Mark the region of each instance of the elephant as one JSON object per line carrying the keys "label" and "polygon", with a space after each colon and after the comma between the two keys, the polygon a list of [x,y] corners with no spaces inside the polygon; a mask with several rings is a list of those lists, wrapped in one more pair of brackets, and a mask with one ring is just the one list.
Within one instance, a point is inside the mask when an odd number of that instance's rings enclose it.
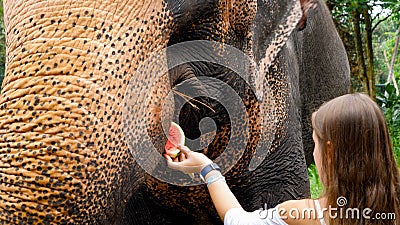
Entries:
{"label": "elephant", "polygon": [[[204,117],[213,118],[216,130],[212,140],[202,151],[213,159],[221,155],[229,141],[227,137],[239,137],[246,141],[241,158],[228,170],[224,171],[227,182],[243,207],[250,211],[265,206],[272,207],[286,200],[310,197],[306,162],[312,158],[312,146],[310,116],[312,111],[323,102],[349,92],[349,66],[345,50],[323,0],[284,0],[280,1],[248,0],[230,1],[158,0],[152,1],[132,0],[98,1],[46,0],[4,0],[4,7],[7,42],[6,76],[2,85],[0,108],[0,224],[221,224],[204,185],[182,186],[162,181],[153,176],[138,163],[138,155],[131,153],[144,150],[132,149],[131,142],[140,149],[141,141],[124,136],[124,129],[129,126],[138,133],[147,132],[160,157],[167,139],[164,129],[172,119],[180,124],[189,139],[203,137],[199,124]],[[233,71],[209,62],[190,62],[175,67],[148,88],[149,80],[136,78],[134,74],[153,52],[161,52],[167,47],[195,40],[206,40],[229,45],[243,52],[256,63],[260,73],[249,72],[249,85]],[[224,107],[212,99],[201,96],[178,106],[182,96],[177,95],[167,102],[170,90],[182,83],[193,84],[201,76],[216,78],[230,85],[242,99],[248,116],[249,137],[231,130],[231,121],[239,118],[229,118]],[[124,97],[130,84],[134,86],[140,96],[148,96],[146,102],[137,109],[144,114],[127,115],[133,122],[129,124],[124,123]],[[172,62],[171,51],[164,54],[167,62],[159,61],[163,65]],[[261,127],[262,121],[271,122],[274,127]],[[269,118],[268,111],[272,103],[274,110],[273,118]],[[265,154],[259,155],[256,147],[260,144]],[[198,92],[217,91],[194,87]],[[146,127],[138,126],[139,120],[146,121]],[[252,158],[259,165],[250,169]]]}

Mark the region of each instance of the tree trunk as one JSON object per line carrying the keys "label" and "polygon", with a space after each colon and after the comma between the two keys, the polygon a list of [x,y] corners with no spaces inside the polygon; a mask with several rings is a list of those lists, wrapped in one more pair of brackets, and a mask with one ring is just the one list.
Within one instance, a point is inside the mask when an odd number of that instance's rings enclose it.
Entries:
{"label": "tree trunk", "polygon": [[367,7],[363,7],[363,9],[362,13],[364,17],[365,28],[366,36],[366,43],[367,63],[368,67],[367,68],[367,70],[368,90],[366,90],[371,98],[376,99],[375,83],[374,66],[374,57],[373,53],[372,36],[372,21],[371,16],[369,12],[369,8]]}
{"label": "tree trunk", "polygon": [[360,13],[356,10],[354,10],[351,14],[353,18],[352,17],[352,22],[354,31],[354,35],[356,51],[357,56],[358,72],[357,76],[360,82],[362,83],[363,87],[366,92],[369,90],[368,86],[369,84],[366,73],[366,66],[363,51],[362,39],[360,25]]}
{"label": "tree trunk", "polygon": [[398,49],[400,40],[400,26],[399,26],[397,31],[396,36],[395,44],[393,50],[391,62],[389,67],[388,78],[387,83],[391,83],[389,82],[392,81],[396,89],[396,94],[398,97],[399,93],[399,88],[398,88],[396,80],[394,74],[394,68],[396,61],[398,53]]}

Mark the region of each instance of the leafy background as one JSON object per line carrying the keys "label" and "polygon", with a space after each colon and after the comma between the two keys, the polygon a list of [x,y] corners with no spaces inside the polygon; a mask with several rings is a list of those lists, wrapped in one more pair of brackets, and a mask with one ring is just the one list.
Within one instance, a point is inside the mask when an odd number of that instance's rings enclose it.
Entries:
{"label": "leafy background", "polygon": [[[351,67],[352,79],[352,92],[364,92],[369,94],[377,101],[385,115],[388,125],[394,148],[394,153],[400,168],[400,96],[396,90],[396,85],[400,79],[400,61],[397,56],[393,66],[393,72],[396,82],[387,82],[391,59],[394,54],[394,50],[396,39],[399,35],[400,25],[400,4],[398,0],[386,1],[373,1],[361,0],[357,1],[347,0],[325,0],[331,12],[339,33],[345,45],[348,54]],[[3,6],[3,0],[0,0],[0,84],[2,83],[5,73],[6,51],[6,38],[4,29]],[[312,197],[316,198],[321,194],[322,186],[315,165],[311,164],[308,169]],[[361,52],[357,51],[357,43],[361,43]],[[371,82],[375,85],[365,85],[366,80]],[[368,51],[372,52],[372,58],[369,57]],[[360,59],[364,59],[364,64],[360,63]],[[367,43],[370,36],[371,43]]]}

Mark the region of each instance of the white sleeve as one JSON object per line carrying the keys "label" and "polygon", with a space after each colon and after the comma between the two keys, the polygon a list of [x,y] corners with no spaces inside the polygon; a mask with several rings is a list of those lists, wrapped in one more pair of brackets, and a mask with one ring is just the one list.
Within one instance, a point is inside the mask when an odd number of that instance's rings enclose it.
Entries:
{"label": "white sleeve", "polygon": [[266,210],[257,210],[253,212],[247,212],[244,210],[240,208],[232,208],[225,214],[224,221],[224,225],[287,225],[287,223],[282,220],[278,213],[278,212],[277,208],[274,208]]}

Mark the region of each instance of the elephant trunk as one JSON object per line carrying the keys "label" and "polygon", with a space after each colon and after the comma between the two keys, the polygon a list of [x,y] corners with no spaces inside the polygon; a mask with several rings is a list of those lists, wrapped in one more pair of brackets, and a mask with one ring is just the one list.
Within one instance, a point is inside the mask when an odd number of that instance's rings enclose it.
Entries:
{"label": "elephant trunk", "polygon": [[[132,75],[140,63],[146,59],[150,53],[161,49],[167,45],[169,25],[167,12],[162,2],[132,1],[115,2],[103,1],[61,1],[5,0],[5,10],[7,41],[7,69],[0,101],[0,220],[8,224],[15,223],[43,224],[86,223],[113,223],[143,176],[143,172],[132,157],[124,140],[122,115],[124,95]],[[161,142],[165,141],[165,136],[161,135],[160,120],[157,115],[159,104],[148,104],[146,120],[150,121],[151,136]],[[168,90],[170,85],[167,79],[156,83],[151,90],[141,90],[152,95],[151,102],[160,102],[168,93],[158,90]]]}

